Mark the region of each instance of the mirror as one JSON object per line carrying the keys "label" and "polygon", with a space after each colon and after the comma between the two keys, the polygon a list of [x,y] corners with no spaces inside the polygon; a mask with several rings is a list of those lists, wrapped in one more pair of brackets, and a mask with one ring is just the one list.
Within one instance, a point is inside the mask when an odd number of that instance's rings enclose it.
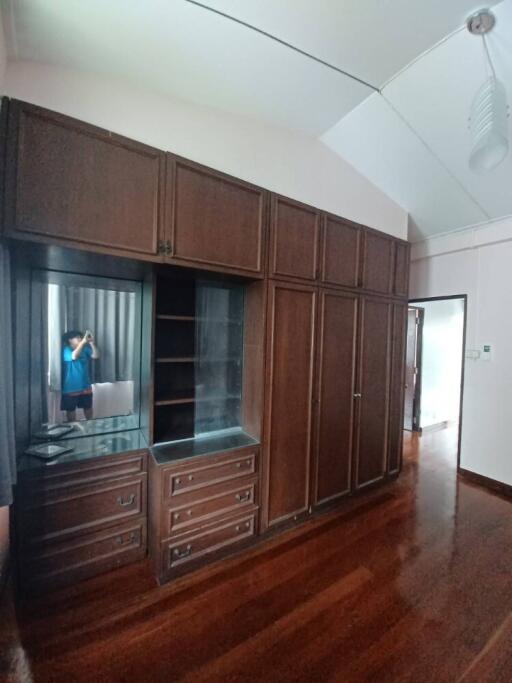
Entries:
{"label": "mirror", "polygon": [[34,271],[32,279],[31,304],[30,374],[31,378],[31,434],[40,438],[51,438],[81,436],[137,428],[139,424],[140,366],[141,346],[141,284],[137,282],[48,271]]}

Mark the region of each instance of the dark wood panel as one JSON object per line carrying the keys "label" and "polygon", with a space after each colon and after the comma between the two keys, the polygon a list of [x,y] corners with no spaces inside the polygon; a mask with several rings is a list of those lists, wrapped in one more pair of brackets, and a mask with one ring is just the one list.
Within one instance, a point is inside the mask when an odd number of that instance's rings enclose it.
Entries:
{"label": "dark wood panel", "polygon": [[270,262],[269,272],[271,276],[279,276],[311,281],[317,279],[320,229],[320,212],[313,208],[273,194],[272,199]]}
{"label": "dark wood panel", "polygon": [[64,116],[21,102],[11,101],[9,116],[9,158],[7,231],[16,236],[40,235],[78,244],[92,245],[145,255],[156,255],[161,211],[160,201],[165,157],[160,151]]}
{"label": "dark wood panel", "polygon": [[390,339],[392,304],[379,298],[362,297],[360,303],[359,358],[359,368],[356,394],[360,394],[357,412],[357,438],[355,452],[354,487],[358,489],[383,479],[386,472],[386,464],[388,437],[390,359]]}
{"label": "dark wood panel", "polygon": [[324,226],[322,244],[322,268],[321,272],[322,282],[329,284],[352,287],[358,287],[360,275],[360,245],[362,233],[361,227],[333,216],[327,215],[324,220]]}
{"label": "dark wood panel", "polygon": [[409,281],[410,257],[410,245],[396,241],[395,246],[395,262],[394,285],[394,293],[396,296],[407,297],[408,293]]}
{"label": "dark wood panel", "polygon": [[389,294],[392,292],[394,272],[394,240],[388,236],[369,230],[365,230],[363,241],[362,274],[362,285],[363,289],[378,293]]}
{"label": "dark wood panel", "polygon": [[171,248],[172,260],[190,262],[202,267],[239,272],[245,272],[255,275],[262,275],[267,211],[267,191],[237,179],[171,155],[167,155],[166,227]]}
{"label": "dark wood panel", "polygon": [[387,468],[389,474],[396,474],[400,471],[402,458],[402,433],[404,402],[405,378],[405,359],[407,324],[407,304],[396,304],[393,306],[391,360],[391,377],[390,396],[388,461]]}
{"label": "dark wood panel", "polygon": [[357,296],[324,290],[320,295],[320,303],[317,375],[317,388],[318,402],[316,414],[316,478],[314,492],[315,505],[351,492],[351,466],[353,439],[353,423],[354,385],[356,365],[357,305]]}
{"label": "dark wood panel", "polygon": [[267,354],[268,364],[266,412],[265,477],[265,499],[263,515],[264,526],[269,526],[299,515],[307,511],[309,503],[310,456],[311,440],[311,409],[314,356],[314,336],[316,292],[313,287],[270,281],[270,299]]}

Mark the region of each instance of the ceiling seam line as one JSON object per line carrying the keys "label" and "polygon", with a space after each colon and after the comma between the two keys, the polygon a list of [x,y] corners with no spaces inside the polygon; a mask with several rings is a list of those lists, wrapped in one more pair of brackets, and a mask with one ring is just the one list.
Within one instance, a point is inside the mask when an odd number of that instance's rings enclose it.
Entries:
{"label": "ceiling seam line", "polygon": [[204,10],[218,15],[240,25],[282,45],[324,66],[369,88],[375,92],[380,93],[380,89],[372,84],[310,53],[255,26],[233,16],[195,0],[186,0],[184,1]]}
{"label": "ceiling seam line", "polygon": [[382,91],[379,94],[394,112],[426,149],[458,186],[463,192],[484,215],[490,221],[492,218],[454,173],[448,167],[418,132],[401,113],[384,94]]}

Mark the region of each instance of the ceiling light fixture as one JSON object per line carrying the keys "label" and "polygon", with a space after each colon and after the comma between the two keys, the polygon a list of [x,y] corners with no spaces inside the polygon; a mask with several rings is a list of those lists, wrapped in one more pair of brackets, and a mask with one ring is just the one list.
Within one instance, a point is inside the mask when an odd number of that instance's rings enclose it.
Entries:
{"label": "ceiling light fixture", "polygon": [[466,23],[469,32],[474,35],[482,37],[484,55],[490,71],[489,76],[476,93],[472,101],[469,125],[472,141],[472,147],[469,159],[469,166],[474,173],[487,173],[503,162],[509,152],[508,129],[508,123],[509,109],[507,103],[506,91],[502,82],[497,79],[487,43],[486,36],[493,28],[496,22],[494,14],[486,8],[470,16]]}

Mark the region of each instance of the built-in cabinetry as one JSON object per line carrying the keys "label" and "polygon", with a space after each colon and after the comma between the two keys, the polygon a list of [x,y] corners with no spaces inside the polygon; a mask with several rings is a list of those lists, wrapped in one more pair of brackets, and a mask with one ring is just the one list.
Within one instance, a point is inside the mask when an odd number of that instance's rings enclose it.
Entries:
{"label": "built-in cabinetry", "polygon": [[[302,519],[322,507],[396,476],[401,468],[401,435],[409,247],[405,242],[203,166],[26,103],[3,100],[2,117],[8,112],[4,229],[6,236],[155,262],[145,264],[143,326],[150,336],[142,355],[148,361],[141,373],[142,429],[152,453],[122,453],[40,469],[20,475],[18,529],[23,582],[44,587],[79,578],[143,555],[146,547],[146,461],[149,457],[150,543],[152,562],[160,582],[252,543],[257,536]],[[115,469],[133,461],[138,471]],[[112,475],[94,475],[95,467]]]}
{"label": "built-in cabinetry", "polygon": [[97,443],[91,443],[91,450],[79,459],[46,466],[26,457],[22,460],[16,498],[16,540],[18,547],[18,574],[23,592],[29,592],[52,589],[128,563],[145,556],[147,545],[147,450],[114,454],[99,458],[94,457],[98,447]]}

